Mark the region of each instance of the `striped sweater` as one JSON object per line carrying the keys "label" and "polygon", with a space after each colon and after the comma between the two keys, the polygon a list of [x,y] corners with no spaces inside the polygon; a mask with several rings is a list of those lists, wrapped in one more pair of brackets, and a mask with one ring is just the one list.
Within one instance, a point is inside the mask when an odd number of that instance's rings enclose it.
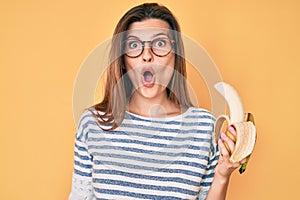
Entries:
{"label": "striped sweater", "polygon": [[152,118],[139,116],[126,111],[124,120],[120,126],[113,131],[103,131],[90,111],[85,111],[80,120],[77,130],[75,142],[74,165],[74,169],[72,181],[72,190],[68,200],[99,199],[133,200],[140,199],[205,199],[214,175],[214,169],[217,163],[219,152],[216,144],[213,139],[213,126],[215,119],[212,114],[202,109],[191,107],[186,111],[177,116],[162,118]]}

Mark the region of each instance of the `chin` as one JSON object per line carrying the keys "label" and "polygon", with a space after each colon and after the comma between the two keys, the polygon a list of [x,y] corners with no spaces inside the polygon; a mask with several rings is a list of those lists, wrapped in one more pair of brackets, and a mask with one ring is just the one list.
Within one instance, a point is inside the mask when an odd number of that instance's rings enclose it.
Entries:
{"label": "chin", "polygon": [[139,95],[140,95],[145,98],[149,99],[153,99],[159,97],[166,94],[164,93],[165,89],[165,88],[160,87],[162,86],[155,85],[151,87],[147,87],[143,86],[140,88],[138,90]]}

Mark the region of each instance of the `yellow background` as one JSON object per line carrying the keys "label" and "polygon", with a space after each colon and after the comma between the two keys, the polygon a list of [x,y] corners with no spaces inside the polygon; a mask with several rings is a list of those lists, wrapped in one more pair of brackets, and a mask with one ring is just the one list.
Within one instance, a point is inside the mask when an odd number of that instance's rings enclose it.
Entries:
{"label": "yellow background", "polygon": [[[75,129],[72,110],[72,95],[74,82],[81,64],[90,52],[100,43],[111,36],[118,19],[129,9],[143,1],[119,1],[115,0],[105,1],[96,0],[78,1],[42,1],[34,0],[18,1],[2,1],[0,8],[0,53],[1,121],[0,140],[0,199],[19,200],[23,199],[40,200],[66,200],[71,186],[71,175],[73,167],[73,145]],[[299,143],[300,139],[299,122],[300,50],[300,3],[296,0],[279,1],[275,0],[244,0],[182,1],[166,0],[160,2],[169,7],[179,19],[183,33],[191,37],[204,46],[218,66],[224,80],[234,85],[241,95],[247,111],[255,113],[259,138],[253,155],[245,175],[233,174],[228,192],[228,200],[299,199],[300,166]],[[204,107],[210,107],[209,101],[206,97],[200,100]],[[205,90],[197,90],[197,95],[201,97]]]}

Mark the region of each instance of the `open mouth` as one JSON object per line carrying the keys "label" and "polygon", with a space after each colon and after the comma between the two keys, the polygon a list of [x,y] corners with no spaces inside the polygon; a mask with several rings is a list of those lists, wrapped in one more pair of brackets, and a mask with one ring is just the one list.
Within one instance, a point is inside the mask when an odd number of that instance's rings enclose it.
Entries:
{"label": "open mouth", "polygon": [[145,68],[142,72],[142,79],[143,85],[147,87],[151,87],[153,86],[155,81],[155,77],[154,72],[152,68]]}
{"label": "open mouth", "polygon": [[152,72],[148,71],[145,71],[143,75],[144,77],[145,82],[152,82],[153,78],[153,76]]}

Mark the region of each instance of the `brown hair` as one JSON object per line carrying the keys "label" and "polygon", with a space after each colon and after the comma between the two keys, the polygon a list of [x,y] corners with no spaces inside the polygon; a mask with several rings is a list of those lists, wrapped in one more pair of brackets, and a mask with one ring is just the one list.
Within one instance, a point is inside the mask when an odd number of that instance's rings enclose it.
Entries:
{"label": "brown hair", "polygon": [[[100,124],[102,129],[106,130],[113,130],[118,127],[124,118],[126,105],[130,98],[133,91],[132,83],[126,73],[124,62],[124,55],[122,55],[122,43],[124,35],[123,32],[127,31],[129,27],[132,23],[142,21],[146,19],[160,19],[168,23],[170,30],[172,30],[172,36],[175,41],[174,49],[175,61],[174,72],[171,80],[166,89],[169,100],[184,108],[192,106],[187,88],[186,77],[186,65],[184,57],[184,49],[182,39],[180,33],[180,27],[176,19],[170,11],[165,7],[156,3],[147,3],[131,8],[120,20],[115,29],[111,44],[111,48],[109,56],[110,64],[107,69],[107,73],[104,98],[100,103],[93,106],[90,109]],[[110,127],[106,129],[102,127],[104,126]]]}

